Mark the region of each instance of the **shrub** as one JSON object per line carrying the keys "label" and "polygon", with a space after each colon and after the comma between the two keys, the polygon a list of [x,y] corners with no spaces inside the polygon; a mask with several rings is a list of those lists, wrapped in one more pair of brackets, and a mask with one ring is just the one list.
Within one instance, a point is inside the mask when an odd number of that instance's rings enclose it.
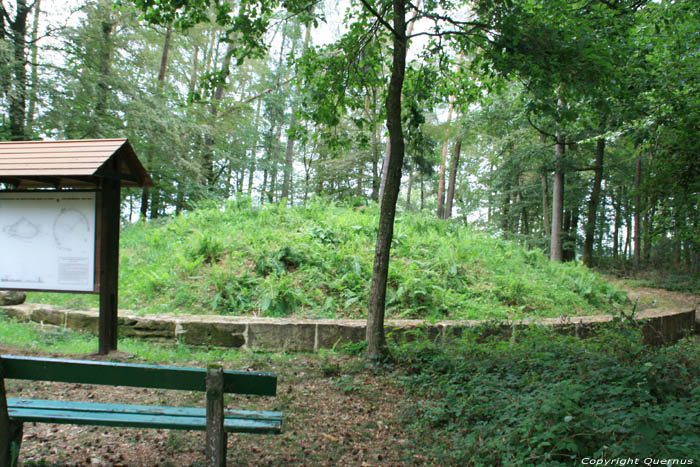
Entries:
{"label": "shrub", "polygon": [[403,383],[419,397],[419,402],[406,409],[407,421],[426,447],[426,453],[443,465],[569,465],[584,458],[644,457],[695,458],[700,439],[700,343],[689,339],[667,348],[646,348],[641,345],[638,329],[616,324],[616,327],[588,340],[581,340],[542,330],[530,330],[509,341],[494,340],[479,344],[479,331],[454,344],[443,346],[425,340],[406,344],[395,350],[406,373]]}

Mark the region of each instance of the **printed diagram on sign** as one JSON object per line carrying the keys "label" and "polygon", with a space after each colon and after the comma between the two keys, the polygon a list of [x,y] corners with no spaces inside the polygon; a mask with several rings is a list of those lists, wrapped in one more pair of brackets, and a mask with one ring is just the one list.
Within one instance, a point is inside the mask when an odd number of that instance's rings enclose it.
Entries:
{"label": "printed diagram on sign", "polygon": [[39,235],[41,231],[40,226],[31,222],[24,217],[22,217],[14,223],[4,227],[2,229],[7,235],[16,240],[25,241],[30,241]]}
{"label": "printed diagram on sign", "polygon": [[86,215],[75,209],[62,208],[59,214],[56,218],[53,224],[53,238],[58,249],[65,252],[82,251],[86,249],[86,247],[90,246],[92,233]]}

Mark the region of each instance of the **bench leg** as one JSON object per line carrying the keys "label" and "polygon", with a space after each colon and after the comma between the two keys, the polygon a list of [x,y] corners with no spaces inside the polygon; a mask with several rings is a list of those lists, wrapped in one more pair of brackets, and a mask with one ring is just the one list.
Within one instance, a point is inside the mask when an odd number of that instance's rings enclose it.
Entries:
{"label": "bench leg", "polygon": [[9,451],[10,457],[10,466],[14,467],[17,465],[23,434],[23,423],[17,421],[11,420],[9,426],[9,433],[10,447]]}
{"label": "bench leg", "polygon": [[18,421],[12,420],[7,417],[2,417],[0,431],[0,466],[4,467],[6,466],[13,467],[17,465],[23,434],[23,423]]}
{"label": "bench leg", "polygon": [[207,401],[206,412],[207,421],[206,434],[206,465],[209,467],[226,467],[226,433],[224,429],[223,377],[223,369],[220,367],[211,367],[207,369],[206,382],[206,397]]}

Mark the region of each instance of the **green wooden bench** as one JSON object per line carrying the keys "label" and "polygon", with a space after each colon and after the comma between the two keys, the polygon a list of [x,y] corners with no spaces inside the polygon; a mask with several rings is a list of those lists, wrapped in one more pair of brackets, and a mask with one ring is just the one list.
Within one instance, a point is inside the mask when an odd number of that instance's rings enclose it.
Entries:
{"label": "green wooden bench", "polygon": [[[276,375],[268,373],[233,371],[224,371],[220,367],[198,368],[170,367],[136,364],[1,355],[0,360],[0,466],[15,465],[21,444],[23,422],[31,422],[193,430],[206,431],[206,465],[225,466],[227,432],[274,434],[281,432],[282,412],[225,410],[223,398],[224,393],[274,396],[276,392]],[[200,391],[206,392],[206,407],[149,406],[107,403],[5,398],[4,379],[12,379],[177,390]]]}

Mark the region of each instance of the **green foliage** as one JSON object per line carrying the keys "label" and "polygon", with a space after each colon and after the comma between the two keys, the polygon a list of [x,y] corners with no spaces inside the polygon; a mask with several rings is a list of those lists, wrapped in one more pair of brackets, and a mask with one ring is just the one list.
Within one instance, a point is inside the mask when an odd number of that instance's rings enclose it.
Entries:
{"label": "green foliage", "polygon": [[[170,220],[130,225],[121,235],[120,306],[138,313],[214,313],[242,315],[361,318],[365,316],[376,234],[377,212],[374,207],[357,210],[318,203],[306,207],[290,208],[271,206],[259,208],[232,201],[223,210],[213,204]],[[425,319],[499,319],[607,313],[623,305],[626,298],[594,273],[578,265],[550,263],[542,253],[452,223],[440,221],[420,214],[401,213],[396,222],[387,300],[389,317]],[[75,295],[55,294],[30,294],[30,300],[61,304],[74,300]]]}
{"label": "green foliage", "polygon": [[220,239],[213,236],[208,232],[195,232],[195,238],[191,246],[189,253],[192,259],[197,260],[201,259],[208,264],[217,263],[223,256],[226,252],[226,248],[224,244]]}
{"label": "green foliage", "polygon": [[587,340],[560,335],[548,330],[529,330],[508,341],[483,339],[478,329],[457,343],[445,346],[423,341],[405,344],[395,352],[407,373],[402,382],[419,398],[419,403],[405,409],[406,422],[423,438],[415,446],[425,446],[424,453],[442,465],[570,465],[586,457],[595,458],[638,457],[695,458],[700,437],[700,346],[696,339],[686,339],[669,348],[647,348],[640,344],[638,329],[616,325]]}

